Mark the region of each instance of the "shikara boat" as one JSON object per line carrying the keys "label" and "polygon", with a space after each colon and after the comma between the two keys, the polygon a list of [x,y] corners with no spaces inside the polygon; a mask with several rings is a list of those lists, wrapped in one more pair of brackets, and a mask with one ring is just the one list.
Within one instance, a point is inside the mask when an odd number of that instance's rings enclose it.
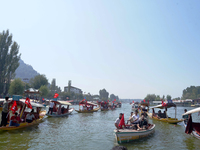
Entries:
{"label": "shikara boat", "polygon": [[[49,113],[45,114],[49,117],[60,117],[67,116],[71,114],[72,114],[72,113],[74,109],[75,108],[70,108],[69,110],[69,106],[72,104],[66,101],[53,100],[50,102],[53,102],[55,107],[55,112],[54,110],[52,114]],[[63,107],[66,106],[67,106],[67,108]]]}
{"label": "shikara boat", "polygon": [[140,139],[148,136],[153,133],[154,133],[155,129],[155,124],[149,124],[149,126],[147,130],[141,130],[125,129],[115,129],[114,131],[116,139],[118,143],[119,144],[133,141],[137,139]]}
{"label": "shikara boat", "polygon": [[[81,101],[79,104],[79,110],[75,110],[76,112],[81,113],[91,113],[96,112],[100,109],[100,105],[98,108],[93,109],[94,106],[98,106],[96,104],[89,102],[85,101]],[[80,106],[84,107],[83,108],[81,111]]]}
{"label": "shikara boat", "polygon": [[138,109],[139,102],[134,102],[136,103],[132,103],[132,111],[134,111]]}
{"label": "shikara boat", "polygon": [[100,102],[97,104],[101,107],[101,111],[108,111],[109,109],[109,100],[108,102],[104,101]]}
{"label": "shikara boat", "polygon": [[[149,108],[152,109],[153,112],[151,113],[149,112],[147,113],[150,118],[156,120],[169,123],[172,124],[176,124],[183,121],[183,119],[178,120],[176,117],[176,105],[173,103],[167,103],[166,106],[163,106],[162,104]],[[164,109],[165,109],[166,117],[162,118],[163,117],[159,118],[158,119],[158,114],[154,112],[156,111],[154,110],[155,108]],[[168,117],[167,113],[167,109],[172,107],[175,107],[175,118],[172,118]]]}
{"label": "shikara boat", "polygon": [[200,139],[200,123],[193,122],[192,119],[192,114],[195,113],[200,112],[200,107],[193,109],[183,114],[182,115],[182,116],[187,115],[189,115],[189,119],[186,125],[183,121],[185,129],[185,133],[189,134],[193,136],[198,139]]}
{"label": "shikara boat", "polygon": [[[20,99],[22,100],[16,101],[17,105],[17,107],[21,107],[20,108],[19,112],[20,122],[18,127],[14,126],[9,126],[9,118],[8,121],[8,125],[4,127],[0,127],[0,130],[16,130],[22,128],[28,127],[40,123],[46,114],[46,110],[42,110],[43,106],[44,107],[43,105],[32,102],[30,102],[34,111],[34,113],[33,113],[36,119],[37,120],[33,120],[33,122],[29,123],[25,122],[25,119],[26,115],[31,111],[29,110],[31,109],[27,108],[27,104],[26,104],[24,99]],[[14,102],[14,100],[12,100],[11,102],[10,100],[9,107],[11,107]]]}

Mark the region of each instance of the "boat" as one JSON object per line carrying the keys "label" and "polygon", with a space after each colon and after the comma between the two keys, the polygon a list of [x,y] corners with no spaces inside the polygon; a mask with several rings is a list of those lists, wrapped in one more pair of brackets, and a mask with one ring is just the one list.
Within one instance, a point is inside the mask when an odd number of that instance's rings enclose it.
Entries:
{"label": "boat", "polygon": [[[54,108],[53,113],[51,114],[49,113],[45,114],[49,117],[60,117],[67,116],[71,114],[72,114],[72,113],[74,109],[75,108],[70,108],[69,110],[69,106],[72,104],[66,101],[53,100],[50,102],[53,102],[55,107]],[[63,107],[66,106],[67,106],[67,108]],[[63,108],[63,112],[62,114],[62,110]]]}
{"label": "boat", "polygon": [[114,131],[116,139],[118,143],[118,144],[125,143],[133,141],[137,139],[140,139],[148,136],[152,134],[153,132],[154,134],[155,128],[155,124],[149,124],[148,129],[144,130],[140,130],[126,129],[115,129]]}
{"label": "boat", "polygon": [[196,108],[186,112],[187,113],[182,114],[182,116],[187,115],[189,115],[189,118],[187,123],[186,125],[184,121],[183,123],[185,128],[185,133],[188,134],[192,135],[193,136],[198,139],[200,139],[200,123],[193,122],[192,119],[192,114],[194,113],[198,113],[196,112],[200,113],[200,107],[199,107],[197,108]]}
{"label": "boat", "polygon": [[[176,117],[176,105],[174,103],[170,102],[168,102],[168,103],[164,105],[162,104],[149,108],[152,109],[153,112],[152,113],[148,112],[147,113],[149,117],[149,118],[160,121],[165,122],[172,124],[176,124],[183,121],[183,119],[178,120]],[[154,109],[156,108],[163,109],[165,109],[166,115],[166,117],[162,118],[158,118],[157,113],[156,114]],[[167,113],[167,109],[172,107],[175,107],[175,118],[172,118],[168,117]]]}
{"label": "boat", "polygon": [[132,111],[133,111],[137,110],[139,106],[138,107],[139,103],[140,102],[134,102],[136,103],[132,103]]}
{"label": "boat", "polygon": [[[7,125],[4,127],[0,127],[0,130],[17,130],[17,129],[29,127],[37,124],[40,123],[46,114],[46,110],[42,110],[43,106],[44,107],[43,105],[32,102],[29,103],[31,104],[34,111],[34,113],[33,113],[36,119],[37,118],[35,121],[34,119],[33,122],[29,123],[25,122],[25,118],[28,113],[29,113],[31,109],[27,108],[27,104],[25,103],[25,99],[19,99],[21,100],[16,100],[17,107],[20,107],[19,113],[20,117],[20,122],[18,127],[14,126],[9,126],[9,118],[8,121],[8,125]],[[11,107],[14,102],[14,100],[13,100],[9,102],[9,108]],[[8,116],[10,119],[9,115]]]}
{"label": "boat", "polygon": [[108,102],[104,101],[100,101],[99,103],[98,101],[98,105],[101,107],[101,111],[108,111],[109,109],[109,100]]}
{"label": "boat", "polygon": [[139,109],[138,107],[140,116],[143,112],[144,113],[145,112],[143,111],[148,112],[149,108],[149,103],[147,102],[141,102],[139,105]]}
{"label": "boat", "polygon": [[[97,104],[93,104],[95,103],[85,101],[85,99],[80,102],[79,103],[79,110],[75,110],[76,112],[81,113],[90,113],[97,112],[100,108],[100,106],[94,109],[92,108],[95,106],[97,106]],[[84,109],[80,109],[80,106],[84,107],[82,108]]]}

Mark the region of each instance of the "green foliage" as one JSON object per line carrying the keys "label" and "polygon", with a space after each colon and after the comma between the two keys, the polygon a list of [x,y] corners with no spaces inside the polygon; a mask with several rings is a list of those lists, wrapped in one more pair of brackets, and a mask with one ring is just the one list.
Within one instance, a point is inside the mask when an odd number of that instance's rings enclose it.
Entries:
{"label": "green foliage", "polygon": [[11,84],[9,89],[9,93],[12,95],[22,95],[24,91],[24,83],[20,80],[22,79],[17,78],[19,79],[15,79]]}
{"label": "green foliage", "polygon": [[47,86],[46,85],[42,85],[39,90],[41,94],[42,97],[46,97],[49,92],[49,90]]}
{"label": "green foliage", "polygon": [[187,87],[187,88],[183,90],[182,99],[185,99],[183,100],[188,99],[195,99],[200,98],[200,86],[189,86],[191,87]]}
{"label": "green foliage", "polygon": [[175,98],[172,99],[176,100],[181,100],[181,98],[179,97]]}
{"label": "green foliage", "polygon": [[13,79],[15,75],[15,71],[18,67],[19,65],[19,61],[21,53],[20,55],[19,52],[19,45],[14,41],[13,43],[12,39],[12,35],[9,34],[9,30],[5,31],[7,32],[3,31],[4,32],[0,33],[0,94],[5,93],[3,94],[7,94],[8,90],[9,90],[10,84],[11,79]]}
{"label": "green foliage", "polygon": [[45,75],[38,75],[36,76],[30,80],[31,87],[36,88],[34,89],[39,89],[41,86],[46,85],[47,86],[48,85],[48,81]]}
{"label": "green foliage", "polygon": [[99,91],[99,95],[101,100],[106,101],[108,100],[109,93],[104,89],[103,89]]}
{"label": "green foliage", "polygon": [[145,98],[146,102],[147,100],[152,101],[158,100],[156,95],[154,94],[148,94]]}
{"label": "green foliage", "polygon": [[155,99],[155,101],[160,101],[161,99],[159,95],[157,95]]}
{"label": "green foliage", "polygon": [[169,95],[165,96],[167,97],[167,100],[171,100],[171,96]]}

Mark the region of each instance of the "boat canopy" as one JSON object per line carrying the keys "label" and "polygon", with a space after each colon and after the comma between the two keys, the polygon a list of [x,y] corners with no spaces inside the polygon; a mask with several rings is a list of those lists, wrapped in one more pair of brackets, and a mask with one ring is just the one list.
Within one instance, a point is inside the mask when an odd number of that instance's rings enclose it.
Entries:
{"label": "boat canopy", "polygon": [[152,109],[157,108],[161,109],[173,107],[175,107],[177,106],[173,103],[167,103],[167,106],[162,106],[162,104],[149,108]]}
{"label": "boat canopy", "polygon": [[196,108],[186,112],[187,113],[182,114],[182,116],[194,113],[199,112],[200,112],[200,107]]}
{"label": "boat canopy", "polygon": [[[44,105],[33,102],[30,102],[33,107],[46,107]],[[25,103],[25,99],[20,99],[21,102]],[[20,101],[15,101],[18,103]]]}
{"label": "boat canopy", "polygon": [[81,105],[85,105],[83,104],[87,105],[98,106],[95,104],[90,102],[84,101],[82,101],[78,104]]}
{"label": "boat canopy", "polygon": [[147,102],[143,102],[139,105],[148,107],[149,105],[149,103]]}
{"label": "boat canopy", "polygon": [[60,105],[58,104],[65,105],[72,105],[72,104],[66,101],[62,101],[56,100],[58,101],[50,100],[53,102],[55,102],[53,103]]}

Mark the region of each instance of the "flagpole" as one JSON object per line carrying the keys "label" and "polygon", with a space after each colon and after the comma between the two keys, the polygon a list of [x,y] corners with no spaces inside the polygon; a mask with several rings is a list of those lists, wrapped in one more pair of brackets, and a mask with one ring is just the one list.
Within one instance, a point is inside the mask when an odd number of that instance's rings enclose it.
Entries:
{"label": "flagpole", "polygon": [[24,102],[24,105],[21,112],[20,116],[20,120],[21,118],[26,104]]}

